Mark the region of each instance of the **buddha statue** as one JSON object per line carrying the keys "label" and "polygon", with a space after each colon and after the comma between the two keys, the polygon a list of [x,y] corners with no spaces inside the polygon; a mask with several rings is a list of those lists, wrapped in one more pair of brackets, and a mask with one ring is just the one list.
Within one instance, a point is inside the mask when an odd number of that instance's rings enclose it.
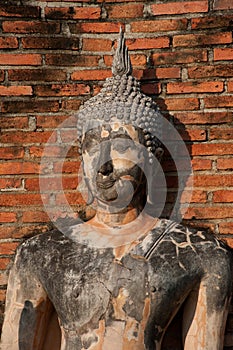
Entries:
{"label": "buddha statue", "polygon": [[95,216],[86,222],[81,220],[65,222],[62,229],[55,229],[28,239],[19,247],[10,273],[6,301],[6,308],[1,343],[2,350],[153,350],[163,349],[163,340],[171,321],[182,307],[183,312],[182,333],[182,348],[186,350],[219,350],[223,348],[224,330],[232,288],[231,253],[229,248],[212,234],[199,230],[188,228],[174,221],[153,216],[145,208],[153,205],[153,187],[163,150],[161,139],[160,112],[155,102],[140,91],[139,83],[132,75],[131,63],[122,31],[113,63],[113,77],[107,79],[101,92],[85,103],[78,114],[78,134],[86,185],[88,189],[88,203],[95,203]]}

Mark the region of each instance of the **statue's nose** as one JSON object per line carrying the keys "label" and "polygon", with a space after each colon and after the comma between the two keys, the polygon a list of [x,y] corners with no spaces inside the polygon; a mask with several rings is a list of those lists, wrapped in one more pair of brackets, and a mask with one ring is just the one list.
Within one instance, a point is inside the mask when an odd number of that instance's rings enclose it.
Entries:
{"label": "statue's nose", "polygon": [[113,172],[113,165],[112,160],[110,157],[111,147],[111,143],[107,141],[100,143],[100,153],[99,162],[98,173],[103,175],[106,176],[107,176]]}
{"label": "statue's nose", "polygon": [[110,175],[113,171],[113,167],[112,160],[110,160],[108,161],[102,165],[101,166],[98,171],[98,173],[102,174],[102,175],[106,176]]}

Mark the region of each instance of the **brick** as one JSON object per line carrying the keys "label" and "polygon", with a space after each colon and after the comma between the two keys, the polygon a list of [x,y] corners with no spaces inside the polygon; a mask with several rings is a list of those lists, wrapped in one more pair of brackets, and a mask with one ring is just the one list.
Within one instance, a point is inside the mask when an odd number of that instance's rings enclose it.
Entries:
{"label": "brick", "polygon": [[192,140],[193,141],[205,141],[207,136],[206,134],[206,130],[204,129],[187,129],[187,128],[184,130],[177,130],[179,131],[181,136],[183,140],[188,141]]}
{"label": "brick", "polygon": [[23,158],[24,154],[24,150],[23,147],[18,146],[16,147],[1,147],[0,150],[0,159],[4,159],[8,160],[13,159],[18,159]]}
{"label": "brick", "polygon": [[4,81],[5,77],[5,73],[4,70],[0,70],[0,81]]}
{"label": "brick", "polygon": [[163,67],[165,68],[161,68],[141,70],[137,69],[133,70],[133,74],[137,79],[142,80],[147,79],[145,80],[152,79],[161,79],[176,78],[180,78],[181,74],[181,68],[177,67],[167,67],[169,68]]}
{"label": "brick", "polygon": [[[184,191],[181,196],[180,201],[180,203],[205,203],[207,200],[207,192],[200,190],[196,190],[198,191],[192,191],[192,193],[189,191]],[[167,195],[166,203],[174,203],[176,199],[177,193],[175,192],[168,192]]]}
{"label": "brick", "polygon": [[204,143],[200,144],[193,144],[191,147],[192,151],[192,155],[223,155],[232,154],[233,152],[233,144],[227,143]]}
{"label": "brick", "polygon": [[36,65],[40,65],[42,61],[41,55],[37,54],[9,54],[1,53],[0,56],[0,65],[7,65],[7,66],[11,65],[15,65],[17,66],[22,65],[26,65],[26,66],[30,65],[34,66]]}
{"label": "brick", "polygon": [[[229,344],[231,346],[233,342],[232,336],[232,332],[226,331],[225,335],[224,336],[224,344],[228,345]],[[233,239],[229,238],[225,238],[224,236],[223,242],[227,244],[230,248],[233,248]]]}
{"label": "brick", "polygon": [[77,146],[63,145],[59,146],[46,146],[46,152],[44,153],[45,150],[43,146],[33,146],[29,148],[29,152],[31,157],[34,158],[39,158],[43,155],[44,159],[46,157],[51,158],[49,157],[59,158],[59,157],[64,159],[64,157],[68,159],[73,158],[77,159],[79,155]]}
{"label": "brick", "polygon": [[152,54],[152,58],[154,65],[165,65],[169,64],[174,65],[174,61],[176,65],[177,64],[192,63],[198,62],[207,61],[207,51],[205,50],[191,50],[193,51],[188,50],[186,51],[182,50],[182,51],[156,53]]}
{"label": "brick", "polygon": [[219,112],[217,111],[215,112],[202,113],[198,112],[192,113],[193,112],[185,113],[175,113],[174,115],[176,124],[182,123],[189,124],[221,124],[228,123],[233,121],[233,117],[231,112]]}
{"label": "brick", "polygon": [[205,170],[211,170],[212,166],[212,160],[208,159],[198,158],[194,158],[193,160],[192,158],[191,164],[192,162],[192,167],[194,171]]}
{"label": "brick", "polygon": [[62,7],[58,6],[60,7],[46,7],[45,10],[45,17],[49,19],[76,19],[78,20],[83,19],[99,19],[101,15],[101,11],[100,7],[70,7]]}
{"label": "brick", "polygon": [[230,32],[225,32],[227,33],[207,34],[195,34],[175,35],[173,38],[173,46],[176,47],[184,47],[210,45],[223,44],[232,43],[232,33]]}
{"label": "brick", "polygon": [[165,36],[161,36],[163,37],[151,38],[146,38],[128,39],[126,40],[126,44],[129,50],[134,50],[149,49],[164,48],[168,48],[170,44],[170,40],[169,37]]}
{"label": "brick", "polygon": [[[8,282],[8,274],[4,272],[5,273],[0,274],[0,284],[2,287],[6,287]],[[6,295],[6,289],[2,289],[0,295],[0,301],[2,305],[5,305]]]}
{"label": "brick", "polygon": [[[190,197],[190,193],[189,191],[185,191],[181,194],[181,198],[180,199],[181,203],[185,203],[189,202],[194,203],[205,203],[207,200],[207,193],[206,191],[198,190],[193,190],[191,194],[191,199]],[[174,203],[174,200],[177,198],[175,197],[172,202]]]}
{"label": "brick", "polygon": [[233,208],[231,207],[227,207],[219,206],[217,207],[193,207],[189,207],[185,215],[185,219],[220,219],[231,218],[233,214]]}
{"label": "brick", "polygon": [[101,90],[101,89],[100,85],[93,85],[93,96],[96,96]]}
{"label": "brick", "polygon": [[83,38],[82,45],[82,50],[85,51],[111,51],[112,45],[112,41],[107,39],[101,39],[87,38]]}
{"label": "brick", "polygon": [[11,178],[3,178],[5,179],[0,179],[0,189],[5,191],[8,192],[6,191],[11,191],[13,190],[22,188],[22,184],[21,180],[17,179],[15,180]]}
{"label": "brick", "polygon": [[15,222],[17,221],[16,214],[11,212],[0,212],[0,223],[10,223]]}
{"label": "brick", "polygon": [[217,159],[217,169],[220,170],[233,170],[233,158],[221,158]]}
{"label": "brick", "polygon": [[1,123],[0,121],[1,126],[1,130],[14,129],[14,130],[19,129],[27,129],[28,127],[28,117],[25,117],[21,116],[19,117],[1,117]]}
{"label": "brick", "polygon": [[22,222],[25,223],[36,223],[34,222],[41,223],[50,221],[50,220],[47,214],[48,213],[46,213],[42,211],[27,211],[23,213],[22,218]]}
{"label": "brick", "polygon": [[[67,147],[63,146],[47,146],[46,149],[42,146],[33,146],[29,148],[29,150],[30,156],[33,158],[40,158],[43,154],[43,157],[66,157]],[[46,152],[44,155],[44,151]]]}
{"label": "brick", "polygon": [[221,14],[221,16],[217,15],[217,16],[208,17],[204,17],[192,18],[191,21],[191,28],[194,29],[208,29],[215,28],[213,29],[226,27],[227,28],[231,27],[233,18],[232,14],[230,17],[229,15],[225,16],[226,15]]}
{"label": "brick", "polygon": [[[9,207],[20,206],[30,206],[41,205],[43,204],[42,199],[40,194],[30,193],[21,193],[7,194],[3,193],[5,194],[1,194],[1,206]],[[44,198],[49,198],[44,195],[43,194]]]}
{"label": "brick", "polygon": [[205,77],[205,78],[212,77],[232,77],[233,75],[233,65],[229,64],[224,64],[226,65],[218,65],[206,66],[202,66],[192,67],[188,68],[188,77],[192,79],[202,78]]}
{"label": "brick", "polygon": [[28,225],[24,224],[23,227],[21,224],[20,227],[15,227],[13,232],[8,234],[10,235],[10,238],[25,238],[34,236],[38,234],[41,234],[48,231],[50,228],[51,230],[51,225],[47,224],[38,223],[35,225],[28,223],[26,224]]}
{"label": "brick", "polygon": [[212,81],[204,82],[200,82],[195,81],[191,82],[173,83],[168,83],[167,86],[167,93],[172,94],[193,93],[217,92],[221,92],[224,90],[224,86],[223,82],[219,81],[215,81],[211,82]]}
{"label": "brick", "polygon": [[21,179],[7,178],[0,178],[0,189],[8,190],[12,190],[22,188],[23,186]]}
{"label": "brick", "polygon": [[[76,191],[77,192],[71,193],[66,193],[65,195],[66,199],[70,205],[76,205],[80,206],[85,204],[85,201],[80,193]],[[56,197],[55,201],[56,205],[62,205],[66,204],[66,202],[64,198],[63,194],[57,194]]]}
{"label": "brick", "polygon": [[[233,233],[233,222],[222,222],[220,223],[219,224],[219,232],[222,234],[228,234]],[[232,248],[233,246],[233,241],[231,246]]]}
{"label": "brick", "polygon": [[144,8],[143,4],[133,4],[127,5],[129,4],[117,5],[119,4],[115,5],[106,5],[105,7],[106,9],[108,14],[108,18],[112,19],[119,18],[138,18],[143,16],[143,8]]}
{"label": "brick", "polygon": [[47,49],[51,50],[55,49],[70,50],[78,50],[79,48],[79,39],[77,38],[55,37],[47,38],[49,37],[29,37],[25,38],[22,38],[22,44],[23,48],[30,49],[36,48],[41,49]]}
{"label": "brick", "polygon": [[76,99],[74,99],[66,100],[62,101],[62,110],[74,111],[79,110],[81,103],[81,101]]}
{"label": "brick", "polygon": [[70,66],[87,67],[98,66],[98,61],[99,63],[100,56],[77,55],[67,54],[47,54],[46,57],[46,64],[56,66]]}
{"label": "brick", "polygon": [[207,175],[203,174],[201,175],[195,175],[194,178],[194,186],[197,187],[205,188],[208,187],[209,188],[214,187],[212,188],[218,187],[223,188],[227,186],[233,186],[233,178],[231,174],[230,175],[226,174],[224,175],[220,174],[216,175],[215,174]]}
{"label": "brick", "polygon": [[146,94],[151,95],[157,94],[161,93],[161,84],[159,83],[142,83],[141,86],[141,91]]}
{"label": "brick", "polygon": [[146,55],[140,54],[133,54],[130,56],[131,60],[133,66],[145,66],[147,61],[147,59]]}
{"label": "brick", "polygon": [[17,131],[17,133],[14,131],[8,131],[0,136],[0,142],[5,143],[16,143],[20,144],[33,143],[46,143],[51,136],[52,136],[53,142],[57,141],[56,140],[56,133],[51,131],[38,131],[32,132],[26,131],[28,132],[22,131]]}
{"label": "brick", "polygon": [[112,73],[110,69],[94,69],[90,70],[84,69],[86,70],[80,70],[76,71],[71,74],[71,79],[74,80],[82,80],[86,81],[91,80],[104,80],[108,77],[112,77]]}
{"label": "brick", "polygon": [[[146,55],[140,54],[131,54],[130,56],[131,62],[134,67],[137,66],[145,66],[147,60]],[[104,62],[106,65],[111,67],[112,66],[113,58],[114,57],[110,56],[105,55],[104,58]]]}
{"label": "brick", "polygon": [[[36,124],[38,128],[48,128],[52,129],[56,128],[62,123],[63,123],[63,127],[75,127],[77,123],[77,118],[74,116],[60,115],[47,115],[49,116],[42,115],[38,115],[36,119]],[[66,123],[63,122],[67,121],[66,122]]]}
{"label": "brick", "polygon": [[72,34],[87,33],[119,33],[120,27],[121,25],[123,30],[124,30],[124,25],[120,24],[121,23],[105,22],[89,22],[87,23],[75,23],[77,24],[71,23],[70,22],[69,27]]}
{"label": "brick", "polygon": [[64,143],[67,143],[74,142],[77,138],[76,134],[77,132],[76,126],[75,128],[66,130],[63,130],[60,132],[61,138]]}
{"label": "brick", "polygon": [[54,165],[54,173],[60,173],[62,168],[62,173],[71,174],[77,174],[81,165],[80,161],[65,161],[63,162],[55,162]]}
{"label": "brick", "polygon": [[15,225],[13,226],[7,226],[7,224],[3,225],[5,226],[1,225],[0,226],[0,235],[1,239],[10,238],[12,238],[13,234],[14,233],[16,229]]}
{"label": "brick", "polygon": [[215,202],[228,203],[226,202],[232,203],[233,201],[233,190],[217,190],[219,191],[214,191],[213,194],[213,201]]}
{"label": "brick", "polygon": [[37,96],[46,96],[44,97],[51,96],[74,96],[85,95],[90,93],[90,88],[88,85],[82,84],[76,84],[72,83],[74,84],[63,84],[43,85],[39,85],[35,86],[34,91]]}
{"label": "brick", "polygon": [[9,69],[8,72],[8,79],[11,81],[59,81],[66,80],[66,72],[65,70],[53,69]]}
{"label": "brick", "polygon": [[228,90],[228,92],[233,92],[233,81],[229,81],[227,84]]}
{"label": "brick", "polygon": [[18,39],[14,37],[0,37],[0,49],[13,49],[18,48]]}
{"label": "brick", "polygon": [[[133,66],[145,66],[147,61],[147,59],[146,55],[140,54],[131,54],[130,57],[132,65]],[[107,66],[112,66],[113,57],[105,55],[104,57],[104,61]]]}
{"label": "brick", "polygon": [[11,263],[11,259],[7,258],[0,258],[0,270],[4,270],[7,269],[7,268],[10,264]]}
{"label": "brick", "polygon": [[214,50],[214,60],[216,61],[221,60],[225,60],[230,61],[228,60],[233,60],[233,49],[231,48],[217,48],[215,49]]}
{"label": "brick", "polygon": [[227,0],[215,0],[213,9],[216,10],[226,10],[233,9],[233,3],[231,1]]}
{"label": "brick", "polygon": [[212,140],[217,139],[232,140],[233,138],[233,128],[221,128],[217,127],[219,128],[211,128],[209,132],[209,139]]}
{"label": "brick", "polygon": [[[162,168],[166,173],[167,175],[169,172],[173,172],[177,171],[177,168],[179,165],[180,169],[184,169],[187,168],[187,160],[183,160],[183,158],[179,159],[181,160],[176,159],[175,163],[173,159],[168,159],[162,160]],[[212,161],[208,159],[198,158],[194,159],[192,159],[191,164],[193,170],[208,170],[212,168]]]}
{"label": "brick", "polygon": [[185,113],[178,113],[174,114],[176,124],[182,123],[189,124],[221,124],[228,123],[233,121],[233,117],[231,112],[215,112],[202,113],[198,112],[192,113],[193,112]]}
{"label": "brick", "polygon": [[21,5],[14,6],[7,4],[9,5],[0,5],[0,17],[17,17],[34,18],[38,18],[40,15],[40,7],[32,6],[26,5],[28,6],[19,6]]}
{"label": "brick", "polygon": [[59,102],[57,101],[50,101],[46,100],[45,102],[43,99],[43,103],[37,99],[38,100],[22,101],[6,101],[2,102],[2,107],[1,112],[4,113],[34,113],[39,112],[43,113],[52,112],[57,112],[59,109]]}
{"label": "brick", "polygon": [[12,255],[14,254],[16,249],[19,244],[19,242],[2,242],[0,246],[0,255]]}
{"label": "brick", "polygon": [[194,110],[199,109],[199,100],[196,98],[167,98],[163,101],[158,99],[157,102],[160,106],[160,107],[162,110],[165,102],[166,107],[168,111],[174,110]]}
{"label": "brick", "polygon": [[208,12],[208,1],[206,0],[204,1],[187,1],[169,2],[151,5],[151,8],[153,15],[158,15],[177,14],[191,13],[204,12]]}
{"label": "brick", "polygon": [[28,95],[32,95],[32,87],[30,86],[23,86],[18,85],[16,86],[0,86],[0,96],[19,96]]}
{"label": "brick", "polygon": [[131,31],[134,32],[143,32],[141,33],[148,32],[153,32],[170,31],[185,30],[187,27],[187,23],[188,23],[187,19],[166,19],[162,20],[148,21],[143,21],[131,22]]}
{"label": "brick", "polygon": [[39,172],[39,165],[38,163],[28,162],[4,162],[6,163],[2,163],[0,169],[0,175],[12,175],[31,174],[38,174]]}
{"label": "brick", "polygon": [[[47,191],[57,191],[61,190],[61,178],[57,176],[54,176],[50,177],[42,178],[41,177],[40,182],[38,178],[34,178],[26,179],[25,184],[25,188],[29,191],[37,191],[41,190],[42,192]],[[78,185],[78,179],[77,175],[70,177],[64,177],[63,175],[62,182],[62,190],[76,190]]]}
{"label": "brick", "polygon": [[204,103],[206,108],[212,108],[229,107],[233,107],[233,96],[229,96],[231,95],[227,96],[213,96],[204,98]]}
{"label": "brick", "polygon": [[35,33],[44,34],[58,34],[60,31],[60,24],[57,22],[52,22],[32,21],[3,21],[2,24],[3,32],[5,33],[24,34],[22,33],[31,34]]}

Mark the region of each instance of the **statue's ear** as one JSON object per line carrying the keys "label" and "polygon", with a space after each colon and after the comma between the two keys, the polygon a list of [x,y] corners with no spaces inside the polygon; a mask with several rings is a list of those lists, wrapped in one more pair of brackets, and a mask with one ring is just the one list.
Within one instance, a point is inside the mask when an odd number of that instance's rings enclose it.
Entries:
{"label": "statue's ear", "polygon": [[94,197],[90,188],[89,179],[85,176],[84,175],[84,179],[87,189],[87,199],[86,204],[89,205],[93,203],[94,199]]}
{"label": "statue's ear", "polygon": [[160,162],[164,153],[164,150],[160,147],[159,146],[156,150],[154,155],[158,160]]}
{"label": "statue's ear", "polygon": [[78,180],[78,185],[77,190],[79,191],[86,202],[87,206],[88,205],[92,204],[94,200],[94,196],[93,195],[90,187],[89,180],[86,176],[84,171],[84,167],[82,165],[82,174],[79,173]]}
{"label": "statue's ear", "polygon": [[148,168],[147,169],[146,175],[147,179],[147,203],[151,205],[155,204],[154,203],[155,194],[156,188],[156,175],[158,175],[158,171],[159,167],[158,161],[160,163],[162,157],[164,153],[164,150],[160,147],[159,146],[156,150],[152,159],[152,163],[147,163]]}

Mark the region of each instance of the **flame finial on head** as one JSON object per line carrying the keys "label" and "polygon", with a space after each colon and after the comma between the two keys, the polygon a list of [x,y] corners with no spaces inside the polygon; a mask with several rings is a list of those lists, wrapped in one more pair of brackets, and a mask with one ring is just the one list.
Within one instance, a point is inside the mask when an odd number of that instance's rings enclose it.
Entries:
{"label": "flame finial on head", "polygon": [[118,43],[113,62],[112,68],[112,72],[114,76],[118,75],[121,76],[125,74],[126,75],[131,75],[132,73],[132,67],[130,59],[128,52],[128,48],[126,47],[125,42],[124,34],[122,30],[122,27],[120,27],[120,31],[119,36]]}

